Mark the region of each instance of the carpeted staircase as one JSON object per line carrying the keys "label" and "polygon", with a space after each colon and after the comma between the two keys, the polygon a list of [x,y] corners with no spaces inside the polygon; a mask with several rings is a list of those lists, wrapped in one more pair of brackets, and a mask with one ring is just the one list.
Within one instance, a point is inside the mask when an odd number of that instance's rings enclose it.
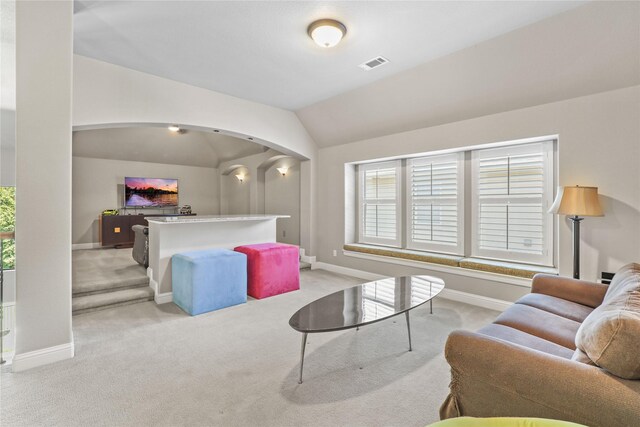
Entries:
{"label": "carpeted staircase", "polygon": [[153,300],[154,292],[149,286],[149,279],[146,275],[146,269],[134,261],[131,255],[131,249],[92,249],[92,250],[73,251],[73,289],[72,310],[74,315],[124,305]]}

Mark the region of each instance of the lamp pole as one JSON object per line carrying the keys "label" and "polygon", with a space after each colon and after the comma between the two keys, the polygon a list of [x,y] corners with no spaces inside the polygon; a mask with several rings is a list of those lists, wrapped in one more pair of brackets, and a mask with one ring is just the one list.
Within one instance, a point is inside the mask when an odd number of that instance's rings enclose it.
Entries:
{"label": "lamp pole", "polygon": [[548,212],[563,215],[567,215],[572,222],[573,234],[573,279],[580,279],[580,223],[584,216],[604,216],[603,211],[598,198],[598,187],[566,186],[564,187],[559,187],[553,204]]}
{"label": "lamp pole", "polygon": [[573,224],[573,279],[580,279],[580,222],[585,218],[578,217],[577,215],[570,217]]}

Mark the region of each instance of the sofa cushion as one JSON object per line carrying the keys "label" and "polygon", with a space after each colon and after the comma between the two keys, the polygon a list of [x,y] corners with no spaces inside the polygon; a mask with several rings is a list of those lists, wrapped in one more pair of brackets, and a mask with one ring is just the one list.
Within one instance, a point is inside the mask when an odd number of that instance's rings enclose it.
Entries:
{"label": "sofa cushion", "polygon": [[555,314],[581,323],[593,310],[593,308],[580,304],[544,294],[533,293],[525,295],[515,303],[527,305]]}
{"label": "sofa cushion", "polygon": [[620,269],[614,276],[604,297],[603,304],[605,304],[617,296],[621,294],[630,292],[637,288],[640,275],[640,264],[636,263],[630,263],[620,268]]}
{"label": "sofa cushion", "polygon": [[578,348],[577,347],[575,351],[571,359],[571,360],[577,362],[582,363],[593,366],[597,366],[588,356],[588,355]]}
{"label": "sofa cushion", "polygon": [[583,322],[576,336],[576,346],[589,356],[592,361],[600,367],[619,377],[627,379],[640,379],[640,264],[634,264],[625,267],[616,275],[602,305],[595,309]]}
{"label": "sofa cushion", "polygon": [[489,324],[477,331],[479,333],[485,335],[515,344],[521,345],[539,351],[568,359],[571,359],[574,353],[570,349],[519,330],[506,326],[498,324]]}
{"label": "sofa cushion", "polygon": [[514,304],[496,318],[495,323],[511,327],[552,342],[575,351],[575,337],[579,327],[580,323],[537,308],[522,304]]}
{"label": "sofa cushion", "polygon": [[582,424],[577,424],[572,422],[540,418],[503,417],[493,417],[487,418],[467,417],[463,417],[451,418],[428,425],[427,427],[587,427]]}

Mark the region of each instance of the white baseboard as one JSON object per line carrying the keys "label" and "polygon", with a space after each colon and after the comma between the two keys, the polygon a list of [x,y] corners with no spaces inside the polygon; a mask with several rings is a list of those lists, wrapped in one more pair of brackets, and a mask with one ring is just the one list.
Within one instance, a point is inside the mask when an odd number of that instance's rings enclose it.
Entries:
{"label": "white baseboard", "polygon": [[314,256],[310,256],[302,255],[301,254],[300,259],[302,262],[306,262],[313,265],[314,264],[316,263],[316,257]]}
{"label": "white baseboard", "polygon": [[157,282],[152,278],[152,269],[149,267],[147,270],[147,275],[150,281],[149,285],[154,292],[154,301],[158,304],[162,304],[169,303],[173,302],[172,296],[172,292],[163,293],[159,293],[158,290],[159,287]]}
{"label": "white baseboard", "polygon": [[173,292],[169,292],[165,293],[155,294],[154,301],[158,304],[162,304],[169,303],[173,302],[172,293]]}
{"label": "white baseboard", "polygon": [[[502,300],[461,291],[446,288],[440,293],[439,297],[446,299],[469,304],[498,311],[504,311],[514,303]],[[378,280],[387,277],[380,275],[365,271],[340,266],[322,262],[312,263],[312,269],[321,269],[332,272],[358,278],[365,280]]]}
{"label": "white baseboard", "polygon": [[13,372],[18,372],[53,363],[72,358],[74,357],[74,342],[64,344],[15,355],[12,362],[12,368]]}
{"label": "white baseboard", "polygon": [[299,253],[300,261],[308,263],[313,264],[317,261],[315,256],[308,256],[306,255],[306,251],[304,248],[300,247],[299,249]]}
{"label": "white baseboard", "polygon": [[442,291],[439,296],[445,299],[464,303],[489,309],[502,312],[514,304],[511,302],[493,298],[445,288]]}
{"label": "white baseboard", "polygon": [[72,244],[72,250],[81,250],[92,249],[96,249],[101,247],[100,243],[82,243],[78,244]]}
{"label": "white baseboard", "polygon": [[367,280],[378,280],[383,278],[387,276],[380,275],[373,273],[355,269],[349,268],[327,263],[321,262],[317,262],[312,264],[312,270],[321,269],[332,272],[362,279]]}
{"label": "white baseboard", "polygon": [[156,295],[158,294],[158,283],[151,277],[153,276],[148,275],[149,279],[149,285]]}

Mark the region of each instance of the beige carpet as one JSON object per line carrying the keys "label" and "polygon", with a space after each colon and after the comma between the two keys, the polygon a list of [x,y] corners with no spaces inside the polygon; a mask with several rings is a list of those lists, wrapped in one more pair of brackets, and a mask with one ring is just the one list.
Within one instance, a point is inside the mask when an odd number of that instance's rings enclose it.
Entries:
{"label": "beige carpet", "polygon": [[356,279],[317,270],[301,272],[303,290],[190,318],[172,304],[157,306],[151,302],[80,315],[73,318],[76,355],[74,359],[20,373],[3,368],[0,422],[2,426],[305,426],[423,426],[437,419],[437,411],[447,392],[449,373],[442,352],[447,333],[456,328],[476,329],[495,318],[496,312],[442,299],[434,300],[434,315],[429,315],[428,304],[412,311],[413,352],[407,352],[406,324],[401,316],[356,330],[309,335],[305,364],[305,383],[297,385],[301,334],[288,327],[288,319],[299,307],[323,295],[362,282]]}
{"label": "beige carpet", "polygon": [[72,272],[73,280],[72,284],[73,294],[80,294],[106,290],[112,288],[120,288],[141,285],[148,285],[149,280],[146,274],[146,269],[135,261],[132,256],[132,249],[99,248],[101,249],[77,250],[72,252]]}

